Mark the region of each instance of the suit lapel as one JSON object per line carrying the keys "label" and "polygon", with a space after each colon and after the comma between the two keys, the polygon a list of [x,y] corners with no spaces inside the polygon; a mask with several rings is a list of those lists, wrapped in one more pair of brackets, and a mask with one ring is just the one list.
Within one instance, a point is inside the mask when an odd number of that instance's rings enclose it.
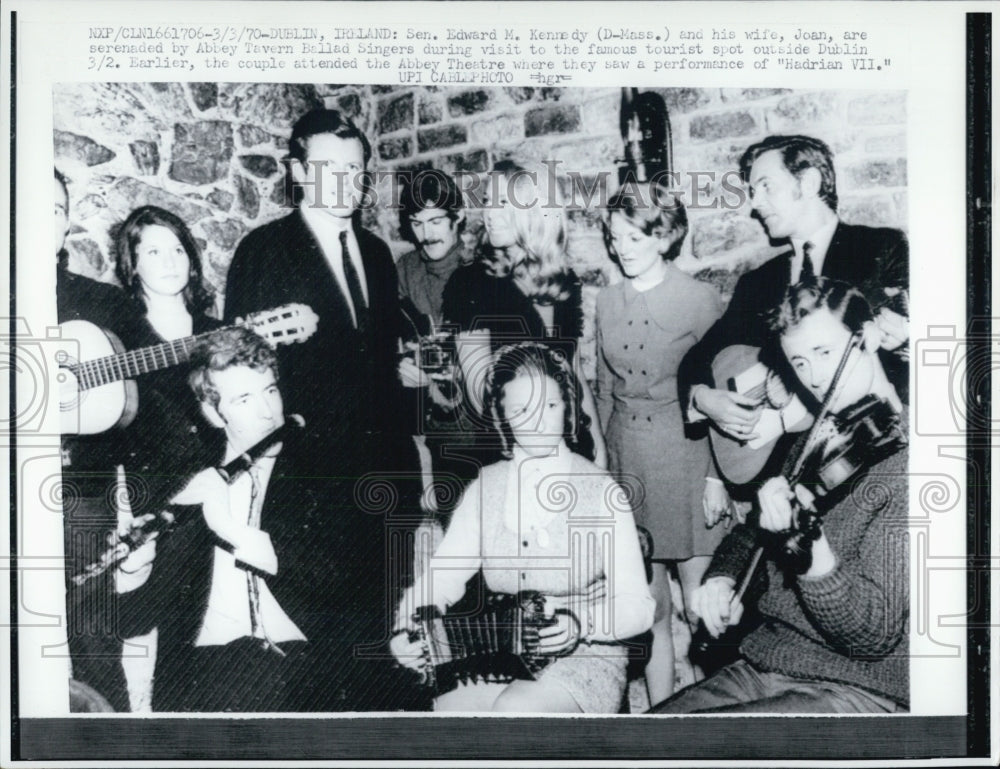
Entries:
{"label": "suit lapel", "polygon": [[293,222],[293,235],[296,247],[289,252],[301,254],[297,264],[299,271],[299,278],[306,293],[316,298],[317,306],[313,308],[320,316],[322,321],[325,313],[328,324],[335,324],[338,329],[349,327],[353,328],[353,319],[341,288],[334,275],[321,246],[300,212],[295,212]]}

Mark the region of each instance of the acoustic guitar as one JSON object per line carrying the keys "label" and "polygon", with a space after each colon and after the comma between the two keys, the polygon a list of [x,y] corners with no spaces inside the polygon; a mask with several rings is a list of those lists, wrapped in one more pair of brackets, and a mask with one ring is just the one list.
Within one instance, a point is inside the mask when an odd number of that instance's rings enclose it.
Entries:
{"label": "acoustic guitar", "polygon": [[290,344],[307,340],[315,331],[319,319],[308,305],[291,304],[253,314],[228,327],[126,352],[115,335],[87,321],[75,320],[60,324],[62,343],[54,346],[59,372],[57,378],[60,394],[61,430],[64,435],[92,435],[117,427],[126,427],[134,418],[139,407],[135,377],[188,362],[195,343],[229,328],[246,327],[273,344]]}
{"label": "acoustic guitar", "polygon": [[800,432],[809,428],[812,423],[812,416],[796,395],[788,391],[779,375],[759,360],[760,348],[746,345],[733,345],[723,349],[713,361],[712,372],[717,385],[755,400],[760,417],[753,431],[757,436],[751,440],[737,440],[715,428],[709,431],[710,441],[718,469],[730,483],[741,485],[753,481],[764,468],[778,439],[787,432]]}

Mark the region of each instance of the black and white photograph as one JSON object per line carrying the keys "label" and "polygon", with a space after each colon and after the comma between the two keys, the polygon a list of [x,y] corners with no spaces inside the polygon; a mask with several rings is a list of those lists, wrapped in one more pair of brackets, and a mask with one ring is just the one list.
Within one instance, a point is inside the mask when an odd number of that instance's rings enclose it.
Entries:
{"label": "black and white photograph", "polygon": [[[966,195],[984,175],[932,163],[927,114],[936,86],[887,71],[916,64],[900,33],[875,17],[752,26],[745,6],[727,27],[724,2],[662,21],[663,3],[621,4],[657,13],[618,18],[596,3],[540,4],[545,20],[509,19],[476,3],[328,3],[368,22],[309,20],[304,3],[249,4],[252,21],[224,2],[214,22],[188,8],[134,25],[79,18],[80,75],[60,59],[12,114],[12,191],[18,190],[12,293],[12,489],[10,611],[14,626],[8,756],[19,761],[473,759],[695,760],[972,757],[987,744],[966,725],[988,685],[990,543],[982,535],[984,457],[970,430],[988,441],[989,361],[959,372],[990,340],[966,294]],[[990,16],[961,18],[961,46],[947,53],[965,82]],[[939,161],[970,156],[977,127],[957,121]],[[48,245],[47,195],[54,206],[53,259],[40,256]],[[280,22],[263,10],[282,6],[295,16]],[[567,20],[566,6],[596,17]]]}

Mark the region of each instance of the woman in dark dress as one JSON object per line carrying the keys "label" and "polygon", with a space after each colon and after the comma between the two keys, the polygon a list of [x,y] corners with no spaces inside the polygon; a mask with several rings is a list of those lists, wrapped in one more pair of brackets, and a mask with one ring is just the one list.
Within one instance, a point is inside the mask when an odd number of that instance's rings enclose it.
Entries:
{"label": "woman in dark dress", "polygon": [[[117,275],[141,317],[137,335],[130,347],[148,347],[210,331],[222,325],[206,313],[214,301],[203,282],[199,249],[185,223],[173,213],[154,206],[142,206],[131,213],[116,233]],[[141,376],[138,380],[139,410],[130,430],[129,452],[133,526],[144,526],[160,516],[163,505],[195,473],[215,463],[221,453],[217,432],[204,423],[197,401],[187,383],[188,367],[182,363]],[[149,710],[156,639],[156,631],[126,641],[123,659],[132,710]],[[130,590],[148,576],[151,555],[136,551],[129,560],[145,564],[144,573],[128,574],[127,562],[117,575],[119,593]],[[142,547],[155,550],[155,539]],[[128,525],[120,521],[120,531]]]}
{"label": "woman in dark dress", "polygon": [[[115,241],[117,256],[116,273],[122,285],[131,296],[142,319],[137,347],[155,345],[207,332],[220,327],[221,323],[208,314],[214,300],[202,277],[201,257],[197,244],[184,222],[175,214],[155,206],[144,206],[133,211],[119,228]],[[205,440],[201,433],[208,433],[214,440],[216,431],[203,429],[198,405],[187,384],[187,366],[182,363],[146,375],[138,380],[140,406],[138,418],[148,427],[144,430],[159,448],[149,460],[154,461],[170,458],[178,462],[178,470],[191,461],[201,461]]]}

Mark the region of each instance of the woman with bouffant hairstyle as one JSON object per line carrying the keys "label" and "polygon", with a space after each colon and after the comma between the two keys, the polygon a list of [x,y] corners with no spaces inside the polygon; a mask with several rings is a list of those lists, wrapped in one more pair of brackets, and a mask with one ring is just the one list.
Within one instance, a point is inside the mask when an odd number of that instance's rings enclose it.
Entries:
{"label": "woman with bouffant hairstyle", "polygon": [[685,595],[696,587],[724,531],[703,512],[703,495],[726,494],[719,480],[707,481],[711,459],[705,437],[695,440],[687,436],[677,393],[677,370],[686,351],[695,344],[721,314],[720,298],[712,287],[687,275],[674,264],[689,228],[685,208],[669,191],[655,184],[632,181],[615,194],[608,203],[604,219],[605,244],[625,279],[602,290],[597,299],[597,403],[608,446],[610,469],[622,479],[631,479],[637,523],[649,531],[653,539],[653,594],[658,606],[651,655],[645,674],[651,703],[670,695],[674,684],[674,654],[671,630],[672,605],[667,569],[669,563],[676,563]]}

